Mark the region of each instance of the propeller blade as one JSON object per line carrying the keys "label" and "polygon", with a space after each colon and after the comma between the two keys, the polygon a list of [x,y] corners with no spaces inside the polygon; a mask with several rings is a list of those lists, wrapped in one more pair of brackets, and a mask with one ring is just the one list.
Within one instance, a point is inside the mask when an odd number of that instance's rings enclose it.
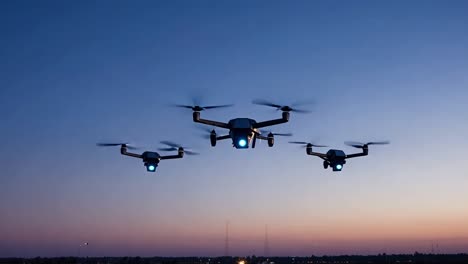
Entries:
{"label": "propeller blade", "polygon": [[194,107],[189,105],[174,104],[173,106],[178,107],[191,109]]}
{"label": "propeller blade", "polygon": [[98,143],[95,145],[103,147],[112,146],[118,146],[128,144],[126,143]]}
{"label": "propeller blade", "polygon": [[327,147],[327,145],[320,145],[308,142],[296,141],[291,141],[288,143],[294,144],[298,144],[306,146],[310,144],[313,147]]}
{"label": "propeller blade", "polygon": [[273,135],[277,136],[288,137],[292,137],[292,133],[273,133]]}
{"label": "propeller blade", "polygon": [[375,145],[383,145],[391,143],[388,141],[380,141],[364,143],[351,141],[347,141],[343,143],[347,144],[345,145],[351,146],[357,148],[364,148],[364,146]]}
{"label": "propeller blade", "polygon": [[298,141],[289,141],[289,143],[293,144],[297,144],[306,145],[308,144],[308,142]]}
{"label": "propeller blade", "polygon": [[276,108],[278,108],[278,109],[282,107],[281,105],[278,105],[262,99],[256,99],[251,102],[254,104],[268,106]]}
{"label": "propeller blade", "polygon": [[178,148],[170,147],[168,148],[158,148],[158,150],[163,151],[174,151],[178,150]]}
{"label": "propeller blade", "polygon": [[273,135],[278,136],[284,136],[289,137],[293,135],[292,133],[273,133]]}
{"label": "propeller blade", "polygon": [[296,107],[298,106],[311,105],[315,104],[315,102],[311,100],[307,100],[309,101],[299,101],[291,104],[291,106]]}
{"label": "propeller blade", "polygon": [[196,125],[195,128],[205,133],[206,133],[210,134],[214,129],[215,128],[210,128],[206,126],[204,126]]}
{"label": "propeller blade", "polygon": [[320,145],[312,144],[313,147],[320,147],[318,148],[323,147],[329,147],[326,145]]}
{"label": "propeller blade", "polygon": [[184,147],[179,144],[169,141],[160,141],[160,143],[166,145],[170,147],[166,148],[158,148],[158,150],[163,151],[177,151],[180,149],[178,148],[183,148],[185,153],[189,155],[198,155],[200,154],[194,151],[193,151],[189,148]]}
{"label": "propeller blade", "polygon": [[290,110],[290,111],[298,113],[308,113],[312,112],[310,110],[300,109],[292,108],[292,110]]}
{"label": "propeller blade", "polygon": [[266,137],[271,134],[275,136],[285,136],[289,137],[293,135],[292,133],[275,133],[271,131],[262,131],[264,132],[260,133],[260,135]]}
{"label": "propeller blade", "polygon": [[366,144],[368,145],[381,145],[390,144],[390,141],[378,141],[376,142],[370,142]]}
{"label": "propeller blade", "polygon": [[[279,111],[280,110],[286,112],[292,112],[303,113],[307,113],[311,112],[309,110],[292,108],[292,107],[285,105],[281,105],[273,103],[270,102],[262,99],[257,99],[252,101],[253,104],[262,105],[272,107]],[[294,105],[301,105],[301,103],[297,103]],[[302,103],[302,105],[304,104],[308,104],[306,103]]]}
{"label": "propeller blade", "polygon": [[227,105],[222,105],[208,106],[204,106],[201,108],[205,109],[209,109],[220,108],[232,107],[234,105],[232,104],[225,104]]}
{"label": "propeller blade", "polygon": [[173,106],[183,108],[190,109],[193,111],[201,111],[209,109],[222,108],[229,107],[233,106],[233,104],[219,105],[205,106],[201,106],[197,104],[194,103],[193,107],[192,105],[177,104],[173,104]]}
{"label": "propeller blade", "polygon": [[190,155],[199,155],[200,153],[189,150],[184,150],[184,153]]}
{"label": "propeller blade", "polygon": [[365,144],[360,142],[350,141],[345,141],[344,144],[357,148],[362,148]]}
{"label": "propeller blade", "polygon": [[98,143],[95,145],[102,147],[116,146],[120,146],[125,145],[127,149],[134,149],[132,150],[138,149],[137,147],[133,146],[129,143]]}
{"label": "propeller blade", "polygon": [[[199,155],[199,153],[197,152],[185,149],[184,148],[184,153],[188,155]],[[177,151],[180,149],[178,148],[158,148],[158,150],[163,151]]]}
{"label": "propeller blade", "polygon": [[160,141],[160,143],[171,147],[173,148],[177,148],[181,147],[180,145],[170,141]]}
{"label": "propeller blade", "polygon": [[197,129],[203,132],[203,134],[199,135],[201,138],[206,139],[210,139],[211,132],[215,129],[214,128],[210,128],[205,126],[195,126]]}
{"label": "propeller blade", "polygon": [[126,144],[127,149],[136,150],[140,148],[136,147],[129,145],[131,146],[127,145]]}

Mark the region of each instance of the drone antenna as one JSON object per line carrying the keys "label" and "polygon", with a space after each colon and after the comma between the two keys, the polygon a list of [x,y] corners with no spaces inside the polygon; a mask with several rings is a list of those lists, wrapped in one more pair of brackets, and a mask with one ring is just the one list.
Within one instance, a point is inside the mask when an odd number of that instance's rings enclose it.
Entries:
{"label": "drone antenna", "polygon": [[268,257],[269,255],[269,243],[268,230],[268,226],[269,225],[265,224],[265,230],[264,247],[264,257]]}
{"label": "drone antenna", "polygon": [[226,221],[225,230],[225,250],[224,248],[225,252],[224,255],[227,256],[229,256],[229,221]]}

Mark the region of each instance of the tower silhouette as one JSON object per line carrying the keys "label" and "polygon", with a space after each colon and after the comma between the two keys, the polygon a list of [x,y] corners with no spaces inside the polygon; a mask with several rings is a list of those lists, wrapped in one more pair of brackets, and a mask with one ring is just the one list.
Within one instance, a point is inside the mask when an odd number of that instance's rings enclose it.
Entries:
{"label": "tower silhouette", "polygon": [[268,226],[269,225],[265,224],[265,230],[264,247],[264,257],[268,257],[269,255],[269,245],[268,230]]}
{"label": "tower silhouette", "polygon": [[225,256],[229,256],[229,221],[226,221],[225,232],[225,243],[224,254]]}

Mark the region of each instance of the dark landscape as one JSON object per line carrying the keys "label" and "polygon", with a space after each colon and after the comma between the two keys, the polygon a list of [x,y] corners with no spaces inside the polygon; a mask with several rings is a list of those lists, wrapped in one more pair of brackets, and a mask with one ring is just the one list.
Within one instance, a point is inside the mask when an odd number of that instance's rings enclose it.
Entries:
{"label": "dark landscape", "polygon": [[468,175],[465,156],[468,149],[468,0],[354,1],[298,0],[294,1],[158,0],[4,0],[0,2],[0,197],[0,264],[192,264],[283,264],[358,263],[374,264],[413,263],[468,264]]}
{"label": "dark landscape", "polygon": [[0,259],[0,263],[19,264],[57,264],[66,263],[107,264],[179,264],[193,264],[197,263],[210,264],[299,264],[326,263],[340,263],[367,264],[371,263],[376,264],[411,263],[419,263],[423,264],[428,263],[435,264],[468,263],[468,254],[423,254],[415,252],[415,254],[405,255],[406,254],[390,255],[383,254],[366,256],[325,256],[295,257],[268,257],[270,258],[252,256],[248,257],[217,257],[213,258],[205,257],[96,257],[84,258],[70,257],[48,258],[6,258]]}

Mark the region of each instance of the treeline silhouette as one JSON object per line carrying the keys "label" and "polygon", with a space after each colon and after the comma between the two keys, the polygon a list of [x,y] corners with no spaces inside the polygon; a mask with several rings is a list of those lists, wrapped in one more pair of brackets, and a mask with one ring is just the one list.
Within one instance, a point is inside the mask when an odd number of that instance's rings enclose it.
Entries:
{"label": "treeline silhouette", "polygon": [[388,264],[405,263],[428,264],[468,264],[468,254],[422,254],[417,252],[414,254],[404,254],[388,255],[384,254],[364,256],[358,255],[328,256],[292,257],[258,257],[254,256],[244,257],[216,257],[212,258],[208,257],[91,257],[87,258],[71,257],[43,258],[39,257],[33,258],[0,258],[0,264],[238,264],[241,260],[248,264],[316,264],[334,263],[363,264]]}

